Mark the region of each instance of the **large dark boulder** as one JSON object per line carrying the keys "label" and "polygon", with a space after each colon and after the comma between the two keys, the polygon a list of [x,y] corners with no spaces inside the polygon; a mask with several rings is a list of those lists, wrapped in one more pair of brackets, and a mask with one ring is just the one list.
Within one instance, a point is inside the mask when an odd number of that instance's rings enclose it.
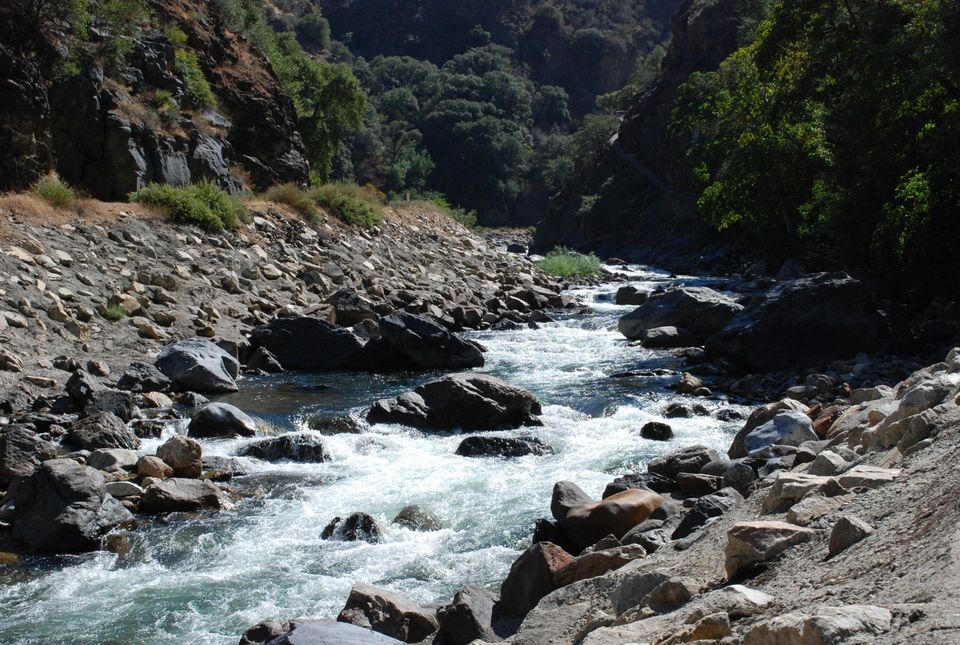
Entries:
{"label": "large dark boulder", "polygon": [[305,316],[275,319],[268,324],[254,328],[251,338],[252,345],[264,348],[273,354],[286,370],[318,371],[316,372],[350,369],[357,363],[364,346],[363,341],[349,329],[342,328],[321,319]]}
{"label": "large dark boulder", "polygon": [[757,372],[807,369],[864,352],[874,352],[880,350],[886,331],[885,320],[871,304],[869,295],[861,282],[841,272],[816,274],[780,284],[769,292],[766,298],[737,315],[725,328],[712,335],[706,343],[709,355],[731,359],[746,370]]}
{"label": "large dark boulder", "polygon": [[106,492],[106,481],[99,471],[68,459],[53,459],[44,462],[37,471],[22,481],[15,494],[15,508],[13,536],[35,551],[53,553],[78,553],[97,549],[100,545],[100,538],[114,528],[132,520],[130,512]]}
{"label": "large dark boulder", "polygon": [[172,343],[162,349],[155,362],[157,368],[181,389],[204,393],[231,392],[238,390],[235,380],[239,374],[240,364],[235,357],[209,340],[197,337]]}
{"label": "large dark boulder", "polygon": [[9,426],[0,433],[0,487],[8,487],[16,478],[30,476],[39,466],[41,462],[55,457],[57,453],[57,445],[45,440],[29,428],[22,426]]}
{"label": "large dark boulder", "polygon": [[541,440],[533,437],[507,437],[474,436],[463,439],[456,451],[457,455],[468,457],[519,457],[529,455],[546,455],[553,454],[553,448]]}
{"label": "large dark boulder", "polygon": [[499,597],[491,592],[479,587],[468,585],[457,592],[450,604],[440,608],[437,613],[440,627],[439,632],[440,640],[447,645],[466,645],[476,640],[488,642],[497,642],[515,633],[519,620],[505,613],[499,601]]}
{"label": "large dark boulder", "polygon": [[632,312],[621,318],[618,325],[619,331],[629,339],[641,338],[646,330],[663,327],[679,327],[699,338],[704,338],[724,328],[743,307],[732,299],[707,287],[674,287],[651,295],[645,302]]}
{"label": "large dark boulder", "polygon": [[171,380],[152,364],[135,362],[130,364],[118,380],[117,385],[118,389],[136,392],[167,392],[174,386]]}
{"label": "large dark boulder", "polygon": [[292,433],[256,442],[244,447],[238,454],[272,462],[283,461],[306,462],[319,462],[328,461],[330,458],[320,437],[305,433]]}
{"label": "large dark boulder", "polygon": [[193,416],[188,427],[188,435],[192,437],[209,438],[243,436],[254,436],[256,432],[256,422],[241,410],[229,404],[217,402],[208,404]]}
{"label": "large dark boulder", "polygon": [[410,313],[402,311],[381,319],[379,325],[381,338],[408,359],[413,367],[421,369],[464,369],[483,366],[484,358],[480,349],[475,345],[454,335],[438,324]]}
{"label": "large dark boulder", "polygon": [[356,584],[352,588],[345,605],[337,618],[339,622],[349,623],[375,631],[408,643],[419,643],[437,631],[438,623],[434,613],[394,593],[367,584]]}
{"label": "large dark boulder", "polygon": [[336,516],[321,532],[321,539],[333,539],[343,541],[365,541],[369,543],[380,543],[382,539],[382,530],[374,518],[368,514],[361,512],[353,512],[345,519]]}
{"label": "large dark boulder", "polygon": [[463,429],[468,431],[506,429],[539,424],[535,416],[541,413],[540,402],[528,391],[487,375],[472,373],[459,373],[419,385],[413,392],[408,392],[392,399],[381,400],[373,405],[367,416],[369,423],[397,423],[427,430],[446,430]]}
{"label": "large dark boulder", "polygon": [[342,327],[351,327],[365,320],[376,320],[380,317],[376,310],[377,305],[363,295],[351,289],[342,288],[330,296],[325,302],[334,308],[336,324]]}
{"label": "large dark boulder", "polygon": [[523,552],[512,565],[509,574],[500,587],[501,604],[506,612],[519,616],[525,616],[545,596],[557,588],[553,575],[574,560],[571,555],[555,544],[548,542],[542,542],[533,545]]}
{"label": "large dark boulder", "polygon": [[147,488],[141,500],[139,508],[144,513],[157,513],[183,511],[218,510],[226,506],[222,491],[211,481],[179,478],[171,478],[153,484]]}
{"label": "large dark boulder", "polygon": [[120,418],[110,412],[102,412],[78,420],[72,424],[66,437],[67,441],[87,450],[95,450],[103,448],[124,448],[134,450],[140,448],[141,443],[139,439],[126,425]]}

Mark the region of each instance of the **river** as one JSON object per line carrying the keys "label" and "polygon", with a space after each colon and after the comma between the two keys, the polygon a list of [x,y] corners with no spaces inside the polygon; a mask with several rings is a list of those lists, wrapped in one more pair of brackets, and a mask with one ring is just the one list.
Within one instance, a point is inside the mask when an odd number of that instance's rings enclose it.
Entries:
{"label": "river", "polygon": [[[532,390],[544,404],[543,427],[502,433],[534,433],[552,446],[556,454],[507,460],[463,458],[453,454],[462,436],[420,432],[397,426],[379,426],[356,433],[324,433],[332,461],[321,464],[271,464],[244,459],[249,474],[231,483],[242,495],[231,510],[220,513],[141,520],[126,554],[98,553],[62,558],[28,558],[20,566],[0,567],[0,643],[177,643],[234,644],[249,625],[270,618],[336,617],[354,581],[392,589],[420,603],[446,603],[465,582],[496,589],[519,552],[528,545],[534,519],[549,516],[550,493],[556,480],[572,480],[597,498],[615,475],[642,467],[651,457],[696,442],[724,451],[739,425],[705,417],[669,420],[676,437],[667,443],[644,440],[636,433],[645,422],[660,419],[666,404],[683,398],[665,388],[677,375],[610,378],[615,373],[678,368],[679,360],[668,353],[631,346],[615,329],[617,318],[632,309],[611,304],[618,283],[574,290],[592,312],[566,314],[540,328],[467,334],[487,348],[485,372]],[[372,401],[405,391],[437,374],[371,376],[366,374],[280,375],[242,380],[241,392],[222,398],[277,429],[306,429],[325,419],[352,415],[358,419]],[[383,544],[352,543],[320,540],[320,532],[333,517],[354,511],[370,512],[384,526]],[[388,523],[406,504],[417,504],[441,517],[442,530],[417,533]],[[710,283],[704,278],[673,278],[662,272],[630,267],[630,283],[649,288],[665,282]],[[231,455],[249,439],[204,442],[204,454]],[[143,447],[150,453],[161,441],[153,440]]]}

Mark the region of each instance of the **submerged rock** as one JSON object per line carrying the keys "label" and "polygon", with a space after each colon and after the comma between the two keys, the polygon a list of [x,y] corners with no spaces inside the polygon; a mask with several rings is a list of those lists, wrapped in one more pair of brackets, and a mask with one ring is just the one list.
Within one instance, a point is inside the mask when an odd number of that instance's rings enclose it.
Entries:
{"label": "submerged rock", "polygon": [[439,530],[441,526],[440,520],[433,514],[423,509],[417,505],[408,505],[403,508],[392,521],[391,524],[402,526],[415,531],[430,531]]}
{"label": "submerged rock", "polygon": [[553,450],[549,445],[534,437],[501,437],[473,436],[465,439],[461,442],[456,451],[457,455],[468,457],[519,457],[527,455],[546,455],[553,454]]}
{"label": "submerged rock", "polygon": [[328,461],[330,458],[325,449],[323,441],[319,437],[305,433],[291,433],[256,442],[244,447],[238,454],[242,456],[252,457],[267,461],[319,462]]}
{"label": "submerged rock", "polygon": [[541,413],[541,405],[529,391],[487,375],[472,373],[459,373],[419,385],[414,391],[403,394],[395,398],[378,401],[368,412],[367,421],[371,423],[397,423],[427,430],[447,430],[462,429],[470,431],[516,428],[525,425],[540,425],[535,416]]}
{"label": "submerged rock", "polygon": [[382,530],[374,518],[364,512],[353,512],[345,519],[336,516],[323,530],[321,534],[321,539],[335,539],[343,541],[365,541],[371,543],[382,543]]}

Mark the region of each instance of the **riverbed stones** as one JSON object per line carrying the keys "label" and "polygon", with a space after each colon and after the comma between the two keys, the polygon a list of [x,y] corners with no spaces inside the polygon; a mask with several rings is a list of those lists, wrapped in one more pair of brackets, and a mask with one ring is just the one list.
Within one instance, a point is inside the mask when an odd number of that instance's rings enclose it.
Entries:
{"label": "riverbed stones", "polygon": [[427,430],[448,430],[461,429],[469,431],[506,429],[519,427],[523,425],[540,425],[535,415],[542,413],[539,401],[527,390],[486,375],[474,373],[460,373],[446,376],[420,385],[415,390],[391,399],[384,399],[374,404],[366,416],[369,423],[396,423]]}
{"label": "riverbed stones", "polygon": [[226,506],[224,495],[218,486],[212,482],[200,480],[175,477],[158,482],[147,487],[141,500],[139,508],[144,513],[159,513],[183,511],[220,510]]}
{"label": "riverbed stones", "polygon": [[132,516],[117,500],[107,493],[105,479],[99,471],[69,459],[53,459],[44,462],[34,473],[22,481],[15,494],[15,511],[13,536],[35,551],[53,553],[77,553],[98,549],[101,537],[114,528],[132,520]]}
{"label": "riverbed stones", "polygon": [[858,517],[851,515],[842,515],[838,519],[831,530],[828,547],[829,556],[834,556],[845,550],[870,535],[874,530],[872,526]]}
{"label": "riverbed stones", "polygon": [[244,447],[239,453],[242,456],[252,457],[271,462],[288,461],[306,463],[316,463],[328,461],[330,458],[320,437],[309,433],[289,433],[280,436],[255,442]]}
{"label": "riverbed stones", "polygon": [[208,404],[193,416],[188,427],[188,434],[193,437],[208,438],[246,436],[256,436],[256,422],[250,417],[237,407],[224,403],[217,402]]}
{"label": "riverbed stones", "polygon": [[652,513],[663,506],[664,500],[660,495],[651,491],[639,489],[629,489],[597,502],[592,502],[575,506],[566,511],[562,519],[557,518],[564,531],[575,545],[581,548],[591,545],[609,534],[618,538],[622,537],[632,528],[649,518]]}
{"label": "riverbed stones", "polygon": [[759,622],[744,634],[743,645],[814,645],[847,642],[865,643],[890,630],[893,618],[891,612],[884,608],[871,605],[848,605],[832,607],[821,607],[808,612],[800,611],[792,612]]}
{"label": "riverbed stones", "polygon": [[96,450],[102,448],[124,448],[134,450],[140,448],[141,443],[139,439],[126,425],[120,418],[110,412],[102,412],[75,421],[70,428],[66,437],[69,442],[77,445],[86,450]]}
{"label": "riverbed stones", "polygon": [[508,458],[535,455],[539,456],[552,454],[553,450],[548,444],[534,437],[505,437],[473,436],[463,439],[457,449],[455,454],[466,457],[495,457]]}
{"label": "riverbed stones", "polygon": [[574,559],[571,555],[555,544],[548,542],[542,542],[533,545],[523,552],[513,564],[507,577],[500,586],[501,601],[506,611],[517,616],[524,616],[545,596],[556,588],[554,575]]}
{"label": "riverbed stones", "polygon": [[727,531],[727,543],[724,552],[726,574],[729,580],[741,578],[755,571],[757,567],[776,558],[789,548],[812,539],[816,531],[779,521],[751,521],[737,523]]}
{"label": "riverbed stones", "polygon": [[436,618],[433,613],[417,605],[394,593],[367,584],[355,584],[352,588],[345,605],[336,620],[370,629],[407,643],[418,643],[437,631],[439,626]]}
{"label": "riverbed stones", "polygon": [[321,532],[321,539],[332,539],[344,541],[363,541],[374,544],[382,542],[382,531],[379,525],[373,517],[366,513],[360,512],[354,512],[345,518],[335,517]]}
{"label": "riverbed stones", "polygon": [[731,359],[745,369],[756,372],[806,369],[863,352],[873,352],[880,348],[886,323],[869,301],[869,290],[859,281],[842,272],[815,274],[777,285],[761,300],[740,313],[726,326],[708,339],[707,350],[713,356]]}
{"label": "riverbed stones", "polygon": [[584,505],[592,503],[593,499],[576,484],[568,481],[561,481],[554,484],[550,506],[551,512],[555,519],[560,523],[564,520],[571,509]]}
{"label": "riverbed stones", "polygon": [[179,388],[201,393],[237,392],[236,380],[240,367],[239,361],[234,356],[206,338],[196,337],[168,344],[160,351],[154,365]]}
{"label": "riverbed stones", "polygon": [[165,443],[158,447],[156,456],[169,466],[177,477],[190,478],[199,478],[202,471],[202,447],[196,440],[177,434],[171,437]]}
{"label": "riverbed stones", "polygon": [[136,473],[141,479],[148,478],[155,478],[161,480],[174,476],[174,469],[160,458],[155,456],[146,455],[139,458],[136,465]]}
{"label": "riverbed stones", "polygon": [[92,451],[88,457],[86,464],[91,467],[99,470],[108,472],[113,471],[131,470],[136,467],[138,458],[135,452],[132,450],[120,448],[112,448],[110,449],[100,449]]}
{"label": "riverbed stones", "polygon": [[727,296],[706,287],[674,287],[653,294],[635,310],[620,319],[618,326],[619,331],[629,339],[641,338],[645,331],[653,328],[669,326],[683,328],[694,336],[703,338],[724,328],[744,308]]}

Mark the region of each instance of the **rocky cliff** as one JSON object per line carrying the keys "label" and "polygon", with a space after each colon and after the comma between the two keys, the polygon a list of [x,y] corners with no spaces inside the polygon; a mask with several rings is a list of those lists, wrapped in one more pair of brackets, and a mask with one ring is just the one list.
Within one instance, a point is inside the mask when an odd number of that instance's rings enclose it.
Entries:
{"label": "rocky cliff", "polygon": [[[49,29],[30,39],[11,36],[23,31],[15,3],[0,11],[0,21],[6,34],[0,56],[3,81],[0,93],[0,140],[11,152],[0,165],[0,189],[22,188],[52,168],[68,182],[101,199],[118,199],[152,181],[181,185],[207,178],[228,189],[264,188],[279,182],[306,182],[309,170],[304,145],[297,130],[295,108],[264,57],[247,42],[226,28],[215,4],[193,0],[174,2],[159,0],[150,4],[151,20],[134,30],[128,52],[119,60],[107,65],[95,57],[87,58],[64,74],[63,59],[71,54]],[[213,89],[214,100],[204,108],[190,107],[183,71],[178,69],[177,49],[196,51],[199,68]]]}
{"label": "rocky cliff", "polygon": [[737,47],[739,30],[751,11],[747,5],[729,0],[686,0],[673,20],[672,38],[658,76],[627,114],[601,162],[572,189],[555,199],[546,217],[537,227],[536,245],[544,251],[559,244],[652,261],[679,255],[697,254],[716,236],[698,216],[690,176],[681,159],[682,142],[669,130],[671,114],[679,88],[693,72],[715,69]]}

